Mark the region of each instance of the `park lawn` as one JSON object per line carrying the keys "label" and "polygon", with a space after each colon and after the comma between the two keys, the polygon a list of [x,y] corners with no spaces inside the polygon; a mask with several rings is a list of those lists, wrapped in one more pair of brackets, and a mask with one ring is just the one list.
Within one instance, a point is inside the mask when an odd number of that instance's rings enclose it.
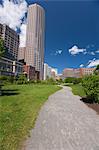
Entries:
{"label": "park lawn", "polygon": [[74,85],[69,85],[72,89],[72,91],[74,95],[78,95],[82,97],[86,97],[86,95],[83,88],[80,84],[72,84]]}
{"label": "park lawn", "polygon": [[0,96],[0,150],[17,150],[21,147],[22,143],[27,135],[29,135],[29,132],[32,127],[33,129],[33,127],[39,111],[41,107],[51,94],[62,88],[55,85],[39,85],[41,84],[36,85],[30,84],[32,85],[8,85],[3,87],[3,88],[5,91],[3,96]]}

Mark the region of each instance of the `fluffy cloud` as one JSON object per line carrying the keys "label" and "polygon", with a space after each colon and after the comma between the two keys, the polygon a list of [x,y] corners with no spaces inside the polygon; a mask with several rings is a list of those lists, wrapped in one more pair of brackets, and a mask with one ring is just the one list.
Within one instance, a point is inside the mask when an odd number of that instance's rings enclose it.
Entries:
{"label": "fluffy cloud", "polygon": [[83,65],[82,63],[79,67],[81,68],[85,66]]}
{"label": "fluffy cloud", "polygon": [[[7,24],[8,26],[15,30],[17,29],[15,28],[19,28],[22,22],[22,17],[23,19],[27,10],[27,4],[25,0],[21,0],[21,1],[19,0],[18,3],[14,3],[13,1],[5,0],[3,0],[3,5],[0,5],[0,22],[3,23]],[[16,0],[15,2],[17,2]]]}
{"label": "fluffy cloud", "polygon": [[86,49],[82,48],[78,48],[76,45],[74,46],[73,47],[69,49],[69,53],[72,55],[78,55],[76,54],[82,53],[86,54]]}
{"label": "fluffy cloud", "polygon": [[87,68],[88,67],[89,68],[97,66],[99,63],[99,59],[96,60],[95,57],[93,60],[89,60]]}
{"label": "fluffy cloud", "polygon": [[26,43],[26,24],[22,24],[20,28],[21,31],[20,36],[20,47],[25,47]]}
{"label": "fluffy cloud", "polygon": [[23,23],[27,20],[25,18],[25,14],[27,11],[27,4],[25,0],[15,0],[11,1],[7,0],[3,0],[3,5],[0,5],[0,23],[8,25],[9,27],[15,30],[17,30],[17,28],[20,28],[20,47],[24,47],[25,46],[26,36],[26,23]]}

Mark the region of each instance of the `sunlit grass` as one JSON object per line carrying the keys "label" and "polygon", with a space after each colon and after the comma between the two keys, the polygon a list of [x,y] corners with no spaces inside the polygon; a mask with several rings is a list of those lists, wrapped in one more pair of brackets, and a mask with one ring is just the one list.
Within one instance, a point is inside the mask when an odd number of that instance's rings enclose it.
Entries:
{"label": "sunlit grass", "polygon": [[6,91],[5,92],[4,95],[0,97],[0,150],[18,150],[21,144],[25,137],[29,134],[29,130],[33,127],[39,111],[41,107],[48,98],[49,94],[50,95],[61,88],[54,85],[36,85],[30,84],[32,85],[9,85],[2,88]]}

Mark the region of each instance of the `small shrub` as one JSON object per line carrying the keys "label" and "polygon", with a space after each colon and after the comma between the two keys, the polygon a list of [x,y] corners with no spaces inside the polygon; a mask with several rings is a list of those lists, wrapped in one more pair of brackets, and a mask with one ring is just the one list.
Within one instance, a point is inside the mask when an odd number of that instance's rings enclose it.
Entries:
{"label": "small shrub", "polygon": [[94,75],[90,76],[86,76],[86,77],[82,79],[82,85],[84,88],[84,90],[88,98],[90,98],[92,102],[94,102],[99,103],[99,76],[97,75]]}
{"label": "small shrub", "polygon": [[80,78],[74,78],[73,82],[72,80],[73,84],[77,84],[81,83],[82,79]]}
{"label": "small shrub", "polygon": [[81,83],[82,79],[81,78],[69,77],[65,79],[64,80],[65,83],[70,83],[77,84]]}
{"label": "small shrub", "polygon": [[20,74],[16,82],[16,84],[27,84],[28,82],[26,76],[24,74]]}

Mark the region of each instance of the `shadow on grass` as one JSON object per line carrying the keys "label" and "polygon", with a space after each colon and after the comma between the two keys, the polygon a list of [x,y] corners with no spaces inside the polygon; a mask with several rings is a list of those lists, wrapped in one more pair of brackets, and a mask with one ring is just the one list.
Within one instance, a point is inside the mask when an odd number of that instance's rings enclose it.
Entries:
{"label": "shadow on grass", "polygon": [[93,104],[93,100],[91,98],[87,97],[81,97],[83,98],[79,99],[85,103],[89,104]]}
{"label": "shadow on grass", "polygon": [[19,94],[18,89],[10,89],[12,90],[8,89],[6,90],[2,90],[2,96],[9,96],[18,95]]}

